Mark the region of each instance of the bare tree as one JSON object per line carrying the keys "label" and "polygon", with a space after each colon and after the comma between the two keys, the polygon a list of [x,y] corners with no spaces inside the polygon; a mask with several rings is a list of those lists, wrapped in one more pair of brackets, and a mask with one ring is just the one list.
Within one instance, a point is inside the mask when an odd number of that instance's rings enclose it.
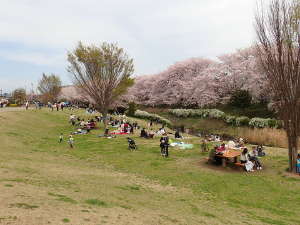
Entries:
{"label": "bare tree", "polygon": [[19,89],[15,89],[12,93],[12,97],[15,103],[16,104],[20,105],[24,104],[24,103],[26,99],[26,90],[23,88],[17,88]]}
{"label": "bare tree", "polygon": [[94,45],[85,46],[80,42],[74,51],[68,53],[68,60],[70,64],[68,67],[68,71],[73,75],[75,85],[85,93],[95,106],[98,111],[101,112],[104,118],[104,126],[106,129],[106,119],[108,111],[117,99],[120,96],[126,92],[129,86],[133,85],[133,79],[130,78],[134,71],[133,60],[129,58],[122,48],[120,48],[115,44],[103,43],[98,47]]}
{"label": "bare tree", "polygon": [[299,2],[296,0],[272,0],[267,8],[261,5],[256,15],[256,21],[255,26],[257,37],[257,43],[256,45],[261,65],[265,71],[274,99],[276,103],[279,117],[283,120],[288,139],[289,153],[289,169],[292,173],[296,171],[296,164],[300,119],[300,38],[298,29],[299,25],[299,15],[297,12],[299,8]]}
{"label": "bare tree", "polygon": [[42,96],[42,98],[45,103],[57,101],[57,98],[60,92],[61,88],[61,81],[59,77],[53,74],[49,75],[43,74],[41,80],[39,80],[38,85],[38,87],[37,87]]}

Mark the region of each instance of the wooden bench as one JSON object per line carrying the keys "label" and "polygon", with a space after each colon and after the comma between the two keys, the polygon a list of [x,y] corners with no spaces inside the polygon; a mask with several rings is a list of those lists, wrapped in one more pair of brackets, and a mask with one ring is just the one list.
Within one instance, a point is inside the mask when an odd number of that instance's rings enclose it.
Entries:
{"label": "wooden bench", "polygon": [[233,164],[237,165],[235,166],[241,167],[245,167],[245,164],[243,163],[237,162]]}
{"label": "wooden bench", "polygon": [[233,164],[239,168],[239,169],[243,169],[244,171],[245,167],[245,164],[240,162],[237,162]]}

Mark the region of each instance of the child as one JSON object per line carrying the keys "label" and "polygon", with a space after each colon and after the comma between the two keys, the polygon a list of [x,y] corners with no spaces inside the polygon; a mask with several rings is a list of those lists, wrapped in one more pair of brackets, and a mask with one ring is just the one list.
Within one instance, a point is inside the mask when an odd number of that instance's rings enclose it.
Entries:
{"label": "child", "polygon": [[207,152],[208,151],[208,147],[207,140],[205,139],[203,139],[201,145],[202,152]]}
{"label": "child", "polygon": [[296,171],[299,175],[300,177],[300,154],[299,152],[297,159],[297,164]]}
{"label": "child", "polygon": [[70,148],[73,148],[74,146],[74,139],[72,135],[69,136],[69,142],[68,140]]}
{"label": "child", "polygon": [[63,133],[61,133],[59,137],[59,142],[60,144],[63,140]]}

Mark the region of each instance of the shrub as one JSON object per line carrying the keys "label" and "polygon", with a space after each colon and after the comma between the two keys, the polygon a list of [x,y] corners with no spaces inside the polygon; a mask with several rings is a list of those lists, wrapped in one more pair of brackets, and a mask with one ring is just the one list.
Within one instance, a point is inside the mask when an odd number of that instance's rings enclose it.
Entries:
{"label": "shrub", "polygon": [[250,106],[252,101],[252,97],[249,91],[247,90],[236,90],[232,95],[230,99],[230,103],[233,107],[234,106],[241,108],[249,107]]}
{"label": "shrub", "polygon": [[231,125],[240,126],[249,126],[259,128],[264,128],[268,127],[273,128],[282,128],[283,126],[283,122],[279,120],[267,118],[269,119],[267,119],[256,117],[250,120],[249,117],[245,116],[235,117],[236,116],[226,115],[224,112],[217,109],[173,109],[168,112],[176,117],[186,118],[191,117],[193,117],[206,118],[222,120],[226,123]]}
{"label": "shrub", "polygon": [[271,118],[267,119],[268,127],[273,128],[278,128],[279,126],[279,121],[274,119],[269,119]]}
{"label": "shrub", "polygon": [[278,120],[269,118],[267,119],[268,127],[270,128],[274,128],[279,129],[283,128],[284,123],[283,122],[282,120]]}
{"label": "shrub", "polygon": [[264,128],[268,127],[268,121],[269,119],[258,118],[256,117],[257,118],[252,118],[249,123],[250,126],[253,127],[260,128]]}
{"label": "shrub", "polygon": [[201,113],[201,117],[203,118],[207,118],[209,116],[210,110],[208,109],[202,109],[200,113]]}
{"label": "shrub", "polygon": [[209,112],[209,118],[216,119],[224,119],[225,117],[225,113],[219,110],[215,109],[211,109]]}
{"label": "shrub", "polygon": [[145,111],[137,110],[136,109],[134,116],[135,117],[143,119],[147,119],[155,121],[155,122],[163,124],[169,127],[173,127],[172,126],[171,120],[170,122],[169,120],[162,117],[156,114],[151,114]]}
{"label": "shrub", "polygon": [[170,110],[169,113],[177,117],[179,117],[186,118],[190,116],[191,110],[183,109],[172,109],[174,110]]}
{"label": "shrub", "polygon": [[227,124],[234,125],[236,125],[236,117],[234,116],[227,115],[224,120]]}
{"label": "shrub", "polygon": [[236,126],[248,126],[250,121],[250,119],[248,117],[244,116],[240,117],[237,117],[236,120]]}
{"label": "shrub", "polygon": [[137,107],[135,103],[133,102],[131,102],[128,104],[129,106],[127,114],[129,116],[134,116],[135,112],[137,109]]}

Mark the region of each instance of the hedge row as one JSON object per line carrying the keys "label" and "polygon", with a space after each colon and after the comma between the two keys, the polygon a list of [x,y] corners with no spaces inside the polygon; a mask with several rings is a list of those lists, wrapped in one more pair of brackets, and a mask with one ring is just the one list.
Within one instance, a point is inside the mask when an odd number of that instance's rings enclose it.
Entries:
{"label": "hedge row", "polygon": [[169,127],[172,127],[172,125],[171,121],[156,114],[152,114],[145,111],[137,110],[136,110],[134,114],[134,118],[135,117],[142,119],[146,119],[151,120],[155,122],[163,124]]}
{"label": "hedge row", "polygon": [[238,117],[230,115],[227,115],[223,112],[217,109],[172,109],[168,111],[171,115],[182,118],[194,117],[201,118],[205,118],[216,119],[221,120],[230,125],[235,126],[246,126],[260,128],[281,128],[282,126],[282,121],[269,118],[253,118],[251,119],[245,116]]}

